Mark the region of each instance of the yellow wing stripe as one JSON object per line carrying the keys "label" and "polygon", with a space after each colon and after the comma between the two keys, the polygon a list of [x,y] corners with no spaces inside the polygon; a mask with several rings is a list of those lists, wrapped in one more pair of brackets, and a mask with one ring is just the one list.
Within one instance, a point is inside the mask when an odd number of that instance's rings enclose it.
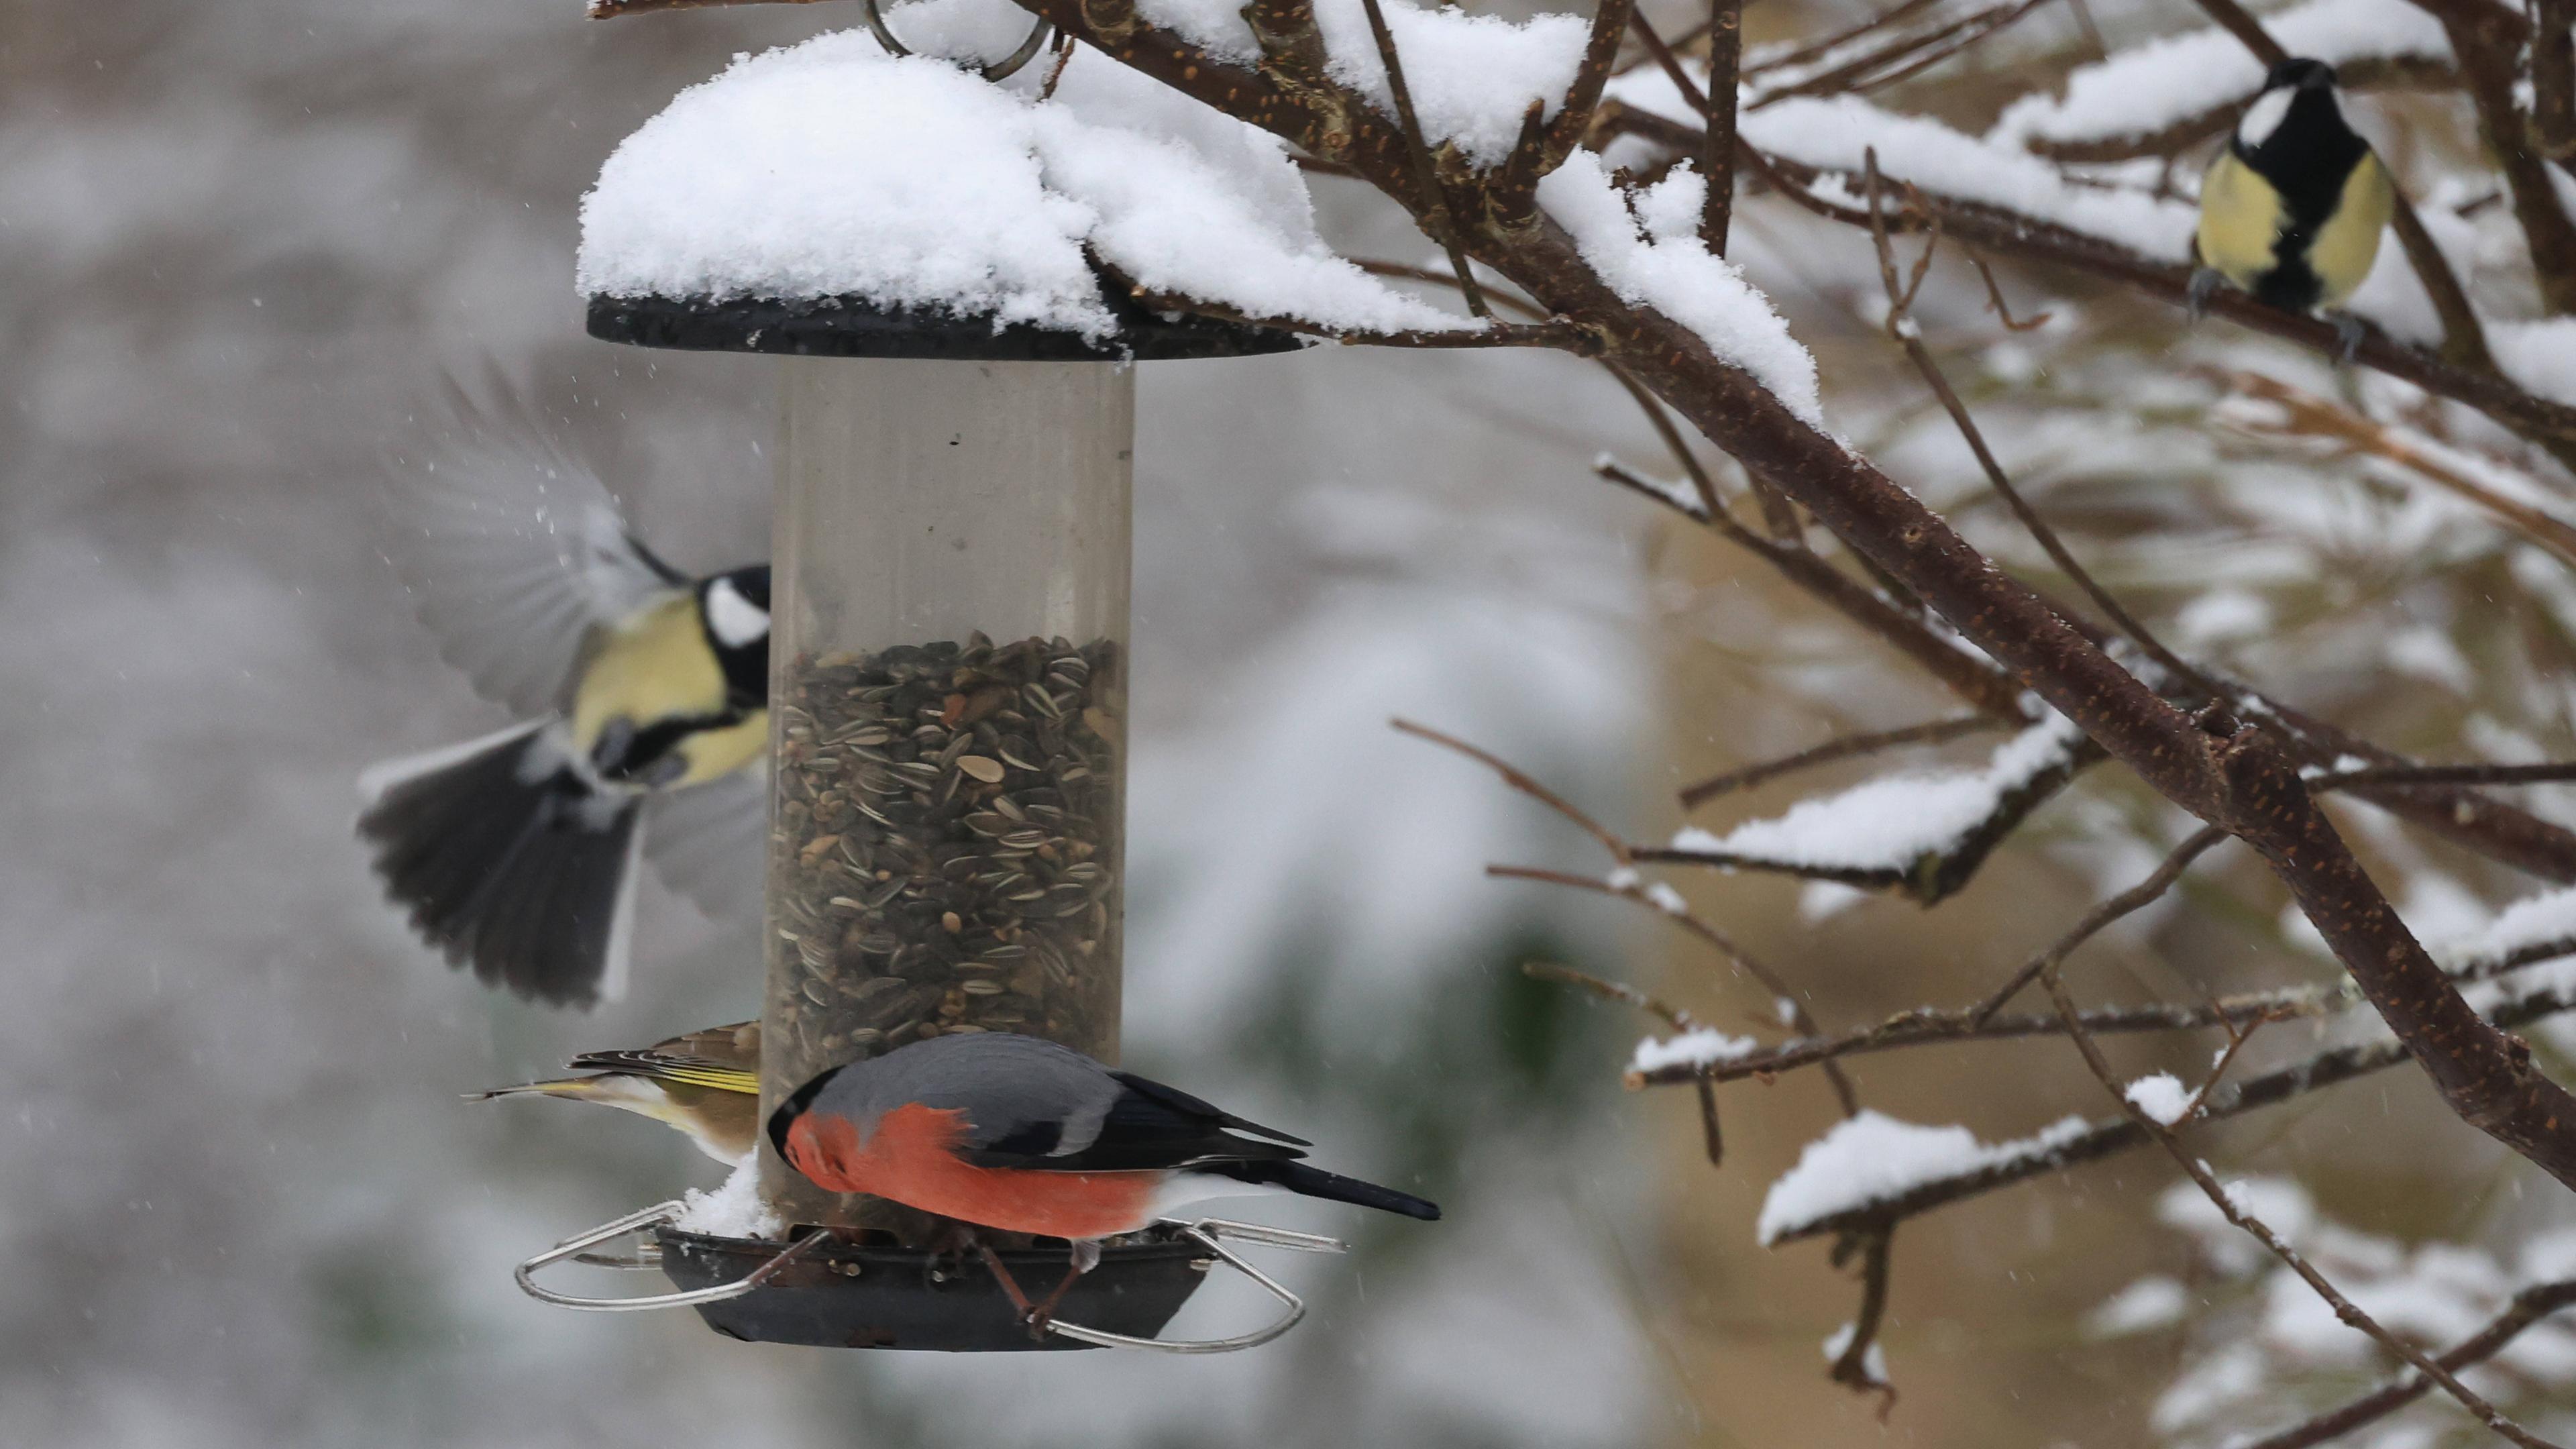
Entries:
{"label": "yellow wing stripe", "polygon": [[757,1069],[701,1057],[642,1049],[584,1053],[570,1063],[575,1069],[595,1071],[611,1075],[625,1075],[746,1094],[758,1093]]}
{"label": "yellow wing stripe", "polygon": [[759,1088],[757,1073],[710,1065],[691,1064],[652,1068],[649,1074],[657,1079],[749,1095],[757,1095]]}

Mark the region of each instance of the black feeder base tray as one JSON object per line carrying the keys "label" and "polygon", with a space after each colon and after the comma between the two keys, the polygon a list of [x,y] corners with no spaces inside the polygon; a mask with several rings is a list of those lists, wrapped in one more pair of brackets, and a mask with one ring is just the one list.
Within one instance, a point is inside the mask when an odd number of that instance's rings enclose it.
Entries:
{"label": "black feeder base tray", "polygon": [[[937,1258],[923,1250],[832,1242],[807,1250],[744,1296],[695,1306],[713,1330],[737,1340],[809,1346],[971,1352],[1079,1349],[1097,1345],[1028,1328],[987,1265],[973,1254]],[[1075,1282],[1055,1310],[1065,1320],[1118,1334],[1151,1339],[1173,1318],[1218,1260],[1197,1242],[1165,1235],[1166,1240],[1105,1247],[1098,1267]],[[740,1281],[778,1255],[778,1243],[687,1233],[666,1225],[655,1230],[662,1272],[682,1291],[709,1288]],[[997,1255],[1024,1292],[1034,1299],[1052,1290],[1067,1270],[1068,1252],[1060,1249],[1000,1250]]]}
{"label": "black feeder base tray", "polygon": [[[570,1237],[518,1264],[513,1278],[527,1295],[556,1306],[591,1312],[629,1312],[693,1306],[712,1329],[736,1340],[809,1346],[967,1352],[1116,1347],[1184,1354],[1228,1352],[1270,1343],[1303,1319],[1303,1301],[1228,1246],[1243,1243],[1303,1252],[1341,1253],[1347,1246],[1331,1238],[1221,1219],[1167,1220],[1124,1242],[1103,1247],[1099,1265],[1073,1283],[1044,1325],[1029,1324],[981,1256],[939,1256],[920,1249],[851,1241],[817,1230],[788,1243],[701,1234],[672,1227],[684,1205],[674,1199]],[[1253,1332],[1211,1340],[1164,1340],[1156,1337],[1219,1262],[1246,1276],[1286,1310],[1283,1315]],[[679,1291],[639,1297],[602,1298],[572,1294],[538,1284],[538,1271],[569,1259],[600,1267],[662,1270]],[[1053,1291],[1069,1266],[1068,1248],[1031,1248],[996,1252],[1022,1293],[1040,1298]],[[649,1234],[651,1240],[629,1258],[592,1252],[616,1240]]]}
{"label": "black feeder base tray", "polygon": [[1180,361],[1277,354],[1302,350],[1311,340],[1273,329],[1184,314],[1167,318],[1138,306],[1118,289],[1104,284],[1102,299],[1120,323],[1117,333],[1097,344],[1077,334],[1014,323],[997,329],[991,319],[882,307],[852,298],[711,300],[703,298],[591,296],[586,331],[599,340],[659,349],[742,352],[830,357],[981,361]]}

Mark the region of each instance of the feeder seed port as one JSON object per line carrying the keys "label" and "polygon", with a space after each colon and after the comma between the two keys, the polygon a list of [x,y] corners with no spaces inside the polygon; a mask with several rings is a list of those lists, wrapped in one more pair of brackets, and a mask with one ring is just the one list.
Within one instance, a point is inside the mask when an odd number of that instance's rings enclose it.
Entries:
{"label": "feeder seed port", "polygon": [[[550,1305],[583,1312],[634,1312],[717,1303],[750,1295],[809,1250],[833,1237],[829,1232],[815,1232],[781,1249],[740,1279],[703,1288],[626,1298],[587,1297],[548,1288],[535,1281],[537,1272],[566,1259],[630,1272],[657,1267],[662,1254],[642,1248],[628,1258],[594,1254],[590,1250],[625,1235],[646,1232],[674,1221],[684,1206],[670,1199],[567,1238],[516,1265],[512,1277],[524,1293]],[[1257,1347],[1278,1339],[1302,1321],[1307,1309],[1301,1297],[1226,1246],[1229,1241],[1308,1253],[1345,1253],[1349,1245],[1331,1237],[1224,1219],[1206,1218],[1161,1222],[1213,1256],[1193,1260],[1189,1266],[1202,1273],[1220,1261],[1252,1281],[1286,1309],[1280,1319],[1252,1332],[1216,1340],[1165,1340],[1112,1332],[1052,1317],[1043,1326],[1048,1333],[1085,1345],[1188,1355],[1234,1352]],[[856,1263],[844,1263],[836,1270],[850,1277],[859,1277]]]}

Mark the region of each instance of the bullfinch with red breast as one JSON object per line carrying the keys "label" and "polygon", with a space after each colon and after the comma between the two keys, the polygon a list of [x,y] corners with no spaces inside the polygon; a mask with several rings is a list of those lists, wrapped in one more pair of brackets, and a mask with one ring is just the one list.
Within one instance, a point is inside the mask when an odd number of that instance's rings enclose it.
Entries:
{"label": "bullfinch with red breast", "polygon": [[824,1072],[779,1106],[768,1122],[769,1138],[787,1163],[827,1191],[866,1193],[975,1226],[1073,1240],[1081,1267],[1097,1255],[1079,1246],[1139,1230],[1188,1203],[1279,1190],[1434,1220],[1441,1210],[1423,1198],[1306,1166],[1303,1139],[1241,1119],[1177,1089],[1110,1067],[1060,1044],[1012,1033],[939,1036]]}

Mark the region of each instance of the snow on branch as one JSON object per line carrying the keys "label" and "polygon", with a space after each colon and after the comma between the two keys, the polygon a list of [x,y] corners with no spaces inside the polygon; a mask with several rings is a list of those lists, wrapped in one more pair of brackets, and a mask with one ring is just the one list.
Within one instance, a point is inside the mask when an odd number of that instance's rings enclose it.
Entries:
{"label": "snow on branch", "polygon": [[1757,1236],[1765,1246],[1812,1232],[1817,1223],[1836,1218],[1865,1218],[1873,1206],[1897,1202],[1930,1182],[2010,1168],[2022,1162],[2046,1162],[2088,1131],[2084,1118],[2070,1115],[2030,1137],[1986,1145],[1963,1125],[1931,1126],[1907,1122],[1866,1109],[1842,1121],[1806,1147],[1796,1165],[1771,1184],[1757,1223]]}
{"label": "snow on branch", "polygon": [[[1543,118],[1554,115],[1574,81],[1590,29],[1587,19],[1567,13],[1540,14],[1523,21],[1384,0],[1380,3],[1428,143],[1435,149],[1447,144],[1480,169],[1497,166],[1510,154],[1529,107],[1539,104]],[[1391,119],[1396,114],[1388,75],[1360,0],[1316,0],[1311,11],[1327,57],[1326,74]],[[1230,0],[1138,0],[1136,15],[1228,61],[1251,66],[1263,59],[1243,6]]]}
{"label": "snow on branch", "polygon": [[[1074,66],[1050,100],[997,86],[936,58],[888,56],[867,33],[847,32],[741,59],[719,77],[688,90],[617,148],[583,206],[578,281],[585,292],[696,298],[847,299],[1104,336],[1115,328],[1089,257],[1095,253],[1144,287],[1330,329],[1394,332],[1475,325],[1396,291],[1329,251],[1316,232],[1310,196],[1283,143],[1115,65]],[[944,18],[963,30],[973,14],[946,0],[908,8],[909,34],[927,46]]]}
{"label": "snow on branch", "polygon": [[2496,975],[2520,965],[2576,952],[2576,886],[2540,893],[2508,905],[2480,930],[2433,946],[2434,957],[2455,977],[2474,980]]}
{"label": "snow on branch", "polygon": [[[1765,1243],[1874,1229],[2065,1168],[2147,1146],[2153,1139],[2137,1121],[2123,1114],[2064,1132],[2062,1123],[2047,1130],[2044,1150],[2030,1150],[2037,1137],[1982,1150],[1997,1154],[1892,1180],[1873,1195],[1810,1215],[1785,1211],[1774,1224],[1766,1203]],[[2376,1032],[2364,1041],[2328,1047],[2253,1076],[2220,1082],[2206,1093],[2198,1117],[2212,1122],[2269,1107],[2413,1060],[2395,1037]],[[2512,1031],[2576,1011],[2576,971],[2553,970],[2484,988],[2483,1013],[2496,1027]],[[1975,1140],[1961,1127],[1952,1130]]]}
{"label": "snow on branch", "polygon": [[1667,1038],[1645,1038],[1637,1044],[1627,1070],[1632,1077],[1669,1068],[1702,1068],[1742,1058],[1759,1049],[1759,1043],[1751,1038],[1731,1036],[1710,1028],[1699,1028]]}
{"label": "snow on branch", "polygon": [[1577,152],[1539,184],[1538,201],[1573,238],[1585,262],[1627,303],[1651,307],[1698,335],[1718,358],[1746,371],[1803,421],[1822,427],[1816,363],[1766,298],[1731,263],[1710,253],[1698,233],[1707,182],[1685,164],[1654,185],[1625,196],[1602,161],[1590,152]]}
{"label": "snow on branch", "polygon": [[2082,730],[2053,711],[2000,746],[1981,769],[1884,775],[1838,793],[1804,800],[1783,815],[1739,824],[1723,836],[1695,826],[1678,831],[1667,849],[1639,852],[1639,858],[1789,873],[1873,889],[1899,889],[1929,904],[1956,890],[1992,848],[2091,759]]}
{"label": "snow on branch", "polygon": [[[1898,184],[1909,183],[1954,199],[1999,207],[2160,258],[2182,258],[2196,222],[2196,210],[2184,200],[2161,200],[2145,192],[2071,181],[2052,163],[2014,147],[1964,134],[1933,120],[1890,112],[1854,96],[1792,99],[1745,117],[1741,134],[1764,151],[1817,169],[1860,175],[1867,152],[1875,150],[1881,173]],[[1863,205],[1854,191],[1843,199],[1846,205]]]}
{"label": "snow on branch", "polygon": [[[2238,39],[2214,26],[2150,41],[2071,72],[2062,97],[2030,94],[2005,109],[1986,139],[1997,145],[2055,153],[2068,146],[2146,138],[2186,127],[2203,117],[2229,112],[2259,91],[2265,70]],[[2409,0],[2311,0],[2264,18],[2264,27],[2290,53],[2344,66],[2358,61],[2450,62],[2451,49],[2441,23]]]}

